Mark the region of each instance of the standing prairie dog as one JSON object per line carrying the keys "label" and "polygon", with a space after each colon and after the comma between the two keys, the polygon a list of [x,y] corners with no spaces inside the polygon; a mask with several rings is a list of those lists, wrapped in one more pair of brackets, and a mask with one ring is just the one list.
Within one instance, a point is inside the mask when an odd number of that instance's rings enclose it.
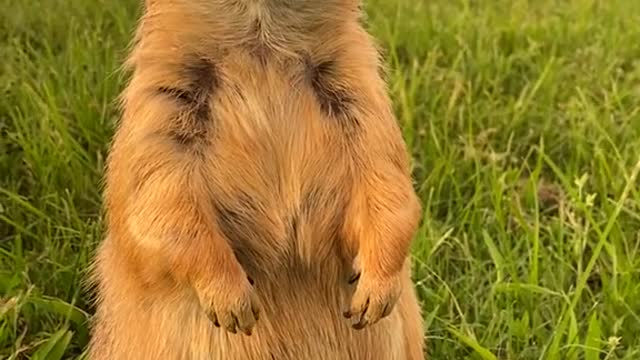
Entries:
{"label": "standing prairie dog", "polygon": [[380,72],[381,64],[374,42],[361,26],[359,0],[148,0],[129,61],[132,77],[123,95],[123,115],[112,144],[106,175],[107,235],[98,250],[93,275],[97,292],[97,310],[89,352],[92,360],[184,359],[219,360],[411,360],[424,358],[422,319],[410,276],[409,248],[421,215],[421,206],[412,187],[408,157]]}

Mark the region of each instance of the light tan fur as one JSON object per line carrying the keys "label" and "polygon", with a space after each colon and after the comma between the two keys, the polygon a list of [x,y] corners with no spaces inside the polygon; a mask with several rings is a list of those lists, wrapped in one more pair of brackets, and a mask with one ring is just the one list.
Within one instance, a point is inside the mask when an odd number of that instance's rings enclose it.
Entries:
{"label": "light tan fur", "polygon": [[128,64],[133,75],[123,95],[123,115],[111,148],[106,175],[107,234],[98,251],[94,272],[98,304],[89,355],[93,360],[170,359],[293,359],[414,360],[423,358],[423,332],[419,305],[411,282],[408,251],[420,218],[421,208],[412,186],[408,158],[380,70],[381,65],[376,47],[359,22],[360,11],[356,0],[148,0]]}

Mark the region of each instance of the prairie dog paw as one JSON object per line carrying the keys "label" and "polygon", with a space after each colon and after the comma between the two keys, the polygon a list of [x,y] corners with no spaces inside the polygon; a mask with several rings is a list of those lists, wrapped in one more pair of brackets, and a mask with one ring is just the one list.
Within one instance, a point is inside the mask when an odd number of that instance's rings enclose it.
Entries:
{"label": "prairie dog paw", "polygon": [[203,310],[216,327],[220,327],[231,333],[235,334],[239,331],[250,337],[258,319],[261,306],[251,279],[243,278],[235,282],[227,281],[223,283],[218,282],[213,282],[207,286],[196,290]]}
{"label": "prairie dog paw", "polygon": [[359,330],[376,323],[380,320],[390,315],[400,295],[401,289],[399,275],[383,277],[376,277],[368,276],[365,271],[360,275],[354,275],[349,281],[359,281],[354,294],[352,297],[350,306],[348,310],[343,313],[345,317],[352,320],[352,328]]}

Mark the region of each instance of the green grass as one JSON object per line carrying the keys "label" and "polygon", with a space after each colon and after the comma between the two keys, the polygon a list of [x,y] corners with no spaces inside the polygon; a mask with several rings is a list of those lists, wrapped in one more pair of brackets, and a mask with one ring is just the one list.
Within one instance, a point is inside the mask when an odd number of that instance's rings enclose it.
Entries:
{"label": "green grass", "polygon": [[[415,160],[416,186],[424,203],[425,220],[414,245],[415,278],[423,306],[431,359],[640,359],[640,349],[640,119],[640,1],[623,0],[494,0],[490,1],[456,0],[372,0],[367,4],[369,27],[381,44],[390,67],[389,82],[399,120]],[[100,189],[105,153],[117,114],[114,101],[125,80],[118,70],[138,16],[138,0],[0,0],[0,243],[0,359],[44,359],[77,358],[84,350],[92,308],[82,284],[88,262],[102,232]]]}

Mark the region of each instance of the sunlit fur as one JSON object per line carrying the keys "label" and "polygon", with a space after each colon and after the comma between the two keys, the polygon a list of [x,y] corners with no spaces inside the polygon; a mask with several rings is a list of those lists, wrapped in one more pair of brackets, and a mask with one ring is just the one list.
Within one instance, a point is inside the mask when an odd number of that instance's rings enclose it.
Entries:
{"label": "sunlit fur", "polygon": [[422,315],[411,283],[408,251],[420,218],[421,208],[412,186],[408,158],[380,71],[381,65],[375,44],[361,26],[359,4],[357,0],[148,0],[127,65],[133,74],[123,96],[123,114],[109,154],[105,196],[109,232],[98,250],[93,272],[98,304],[90,350],[91,359],[225,359],[308,359],[423,359]]}

